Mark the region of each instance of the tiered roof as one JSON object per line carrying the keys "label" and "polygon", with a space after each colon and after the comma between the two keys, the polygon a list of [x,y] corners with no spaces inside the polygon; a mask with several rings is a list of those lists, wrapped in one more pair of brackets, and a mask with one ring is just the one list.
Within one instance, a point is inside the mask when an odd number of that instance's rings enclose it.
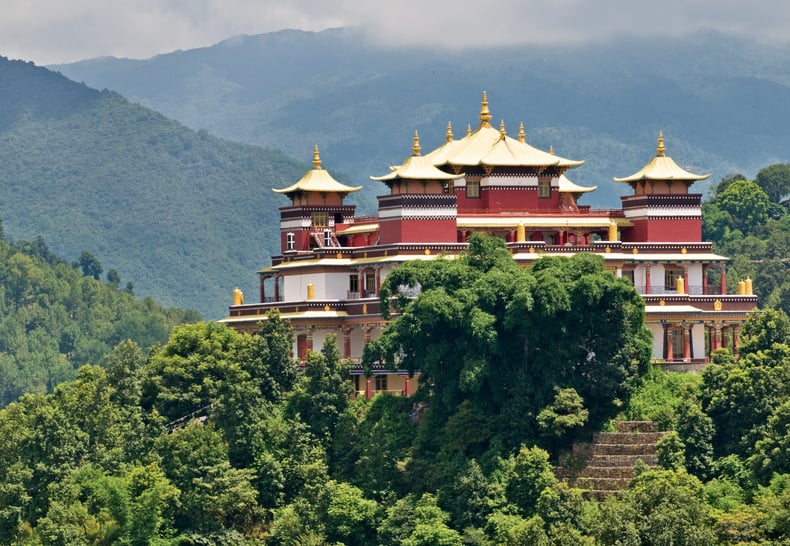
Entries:
{"label": "tiered roof", "polygon": [[478,129],[469,132],[465,137],[457,141],[453,140],[451,127],[448,123],[447,138],[445,144],[425,156],[437,167],[447,166],[458,168],[479,166],[486,167],[504,166],[517,167],[535,167],[544,168],[553,166],[569,168],[581,165],[584,161],[575,161],[559,157],[533,147],[525,142],[522,123],[518,140],[508,137],[505,131],[504,121],[501,122],[499,131],[490,125],[491,116],[488,105],[487,96],[483,91]]}

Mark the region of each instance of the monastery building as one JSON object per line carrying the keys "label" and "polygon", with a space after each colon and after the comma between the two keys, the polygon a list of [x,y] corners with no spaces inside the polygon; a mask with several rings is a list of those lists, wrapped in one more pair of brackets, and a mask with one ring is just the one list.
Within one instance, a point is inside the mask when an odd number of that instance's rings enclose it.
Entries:
{"label": "monastery building", "polygon": [[[360,361],[365,345],[380,334],[387,323],[381,318],[378,291],[383,279],[402,262],[458,255],[471,233],[482,232],[503,238],[516,261],[527,267],[540,256],[593,252],[604,257],[607,269],[617,276],[628,278],[645,301],[647,325],[654,335],[653,359],[670,367],[689,368],[704,366],[713,350],[727,346],[737,353],[740,326],[757,304],[748,279],[739,283],[738,295],[726,295],[726,258],[712,252],[712,243],[702,241],[701,194],[690,192],[694,183],[710,176],[688,173],[666,155],[663,137],[659,132],[656,153],[639,172],[615,180],[632,188],[619,209],[597,210],[577,203],[581,196],[597,188],[576,185],[565,174],[583,163],[532,147],[526,142],[522,123],[516,139],[507,135],[504,122],[492,127],[487,97],[483,94],[477,129],[456,140],[448,123],[445,143],[424,156],[415,132],[411,155],[385,175],[370,178],[382,184],[376,216],[357,217],[354,205],[344,205],[345,196],[362,188],[337,182],[323,167],[317,146],[314,151],[313,168],[290,187],[275,190],[291,202],[280,209],[281,254],[273,257],[271,266],[260,270],[259,303],[246,303],[238,290],[225,322],[238,331],[254,333],[272,308],[292,323],[297,335],[293,353],[303,360],[310,349],[320,350],[327,336],[336,335],[342,356]],[[381,370],[368,380],[359,367],[353,372],[358,393],[389,391],[408,393],[417,385],[403,370]]]}

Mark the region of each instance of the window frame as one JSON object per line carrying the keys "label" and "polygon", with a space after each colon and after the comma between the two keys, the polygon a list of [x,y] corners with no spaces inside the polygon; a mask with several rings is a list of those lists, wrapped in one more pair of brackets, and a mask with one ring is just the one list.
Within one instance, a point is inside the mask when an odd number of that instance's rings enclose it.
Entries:
{"label": "window frame", "polygon": [[551,179],[539,178],[538,181],[538,197],[541,199],[551,198]]}
{"label": "window frame", "polygon": [[466,180],[466,199],[480,199],[481,195],[481,185],[479,180]]}

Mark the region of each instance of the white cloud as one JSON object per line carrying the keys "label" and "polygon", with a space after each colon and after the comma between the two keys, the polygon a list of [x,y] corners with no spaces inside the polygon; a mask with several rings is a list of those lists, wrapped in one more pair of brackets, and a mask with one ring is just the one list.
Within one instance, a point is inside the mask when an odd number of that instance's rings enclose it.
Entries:
{"label": "white cloud", "polygon": [[639,0],[410,0],[290,0],[286,2],[269,0],[127,0],[120,2],[100,0],[5,0],[0,25],[0,54],[47,64],[106,55],[143,58],[160,53],[209,45],[233,35],[265,33],[286,28],[313,30],[342,26],[362,26],[382,42],[444,45],[442,46],[580,42],[621,35],[677,36],[707,29],[714,29],[766,41],[789,41],[786,29],[790,24],[790,4],[783,0],[764,0],[748,3],[741,0],[666,0],[662,2]]}

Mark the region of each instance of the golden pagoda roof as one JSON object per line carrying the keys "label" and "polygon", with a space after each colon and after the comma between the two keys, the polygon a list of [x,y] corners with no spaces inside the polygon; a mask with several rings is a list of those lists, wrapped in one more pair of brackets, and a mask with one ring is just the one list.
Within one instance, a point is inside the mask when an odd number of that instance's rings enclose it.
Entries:
{"label": "golden pagoda roof", "polygon": [[463,176],[463,174],[454,174],[448,173],[439,169],[425,156],[420,155],[421,149],[419,141],[419,134],[415,130],[412,151],[412,155],[405,160],[401,166],[391,167],[391,172],[385,175],[377,177],[370,176],[370,180],[387,182],[399,179],[412,180],[449,180],[458,178]]}
{"label": "golden pagoda roof", "polygon": [[585,193],[593,191],[597,189],[597,186],[584,187],[576,184],[569,179],[563,174],[559,178],[559,192],[564,193]]}
{"label": "golden pagoda roof", "polygon": [[614,178],[614,181],[629,183],[645,180],[682,181],[687,181],[691,182],[695,181],[704,180],[710,177],[710,174],[700,175],[696,175],[685,170],[678,166],[670,157],[665,155],[665,150],[663,134],[659,131],[657,150],[657,154],[639,171],[628,177],[620,178]]}
{"label": "golden pagoda roof", "polygon": [[452,135],[448,130],[448,138],[444,144],[425,156],[436,166],[450,165],[461,166],[526,166],[543,167],[556,166],[573,167],[581,165],[584,161],[574,161],[559,157],[533,147],[526,143],[523,132],[523,123],[520,131],[518,140],[508,137],[501,122],[499,131],[490,125],[491,116],[488,106],[487,96],[484,91],[479,116],[480,124],[476,130],[468,133],[465,137],[459,140],[452,140]]}
{"label": "golden pagoda roof", "polygon": [[284,189],[273,189],[274,193],[289,194],[297,192],[303,192],[348,193],[358,191],[363,187],[359,186],[354,187],[343,184],[334,179],[328,172],[321,167],[322,164],[317,144],[314,149],[313,168],[305,173],[305,175],[296,183]]}

